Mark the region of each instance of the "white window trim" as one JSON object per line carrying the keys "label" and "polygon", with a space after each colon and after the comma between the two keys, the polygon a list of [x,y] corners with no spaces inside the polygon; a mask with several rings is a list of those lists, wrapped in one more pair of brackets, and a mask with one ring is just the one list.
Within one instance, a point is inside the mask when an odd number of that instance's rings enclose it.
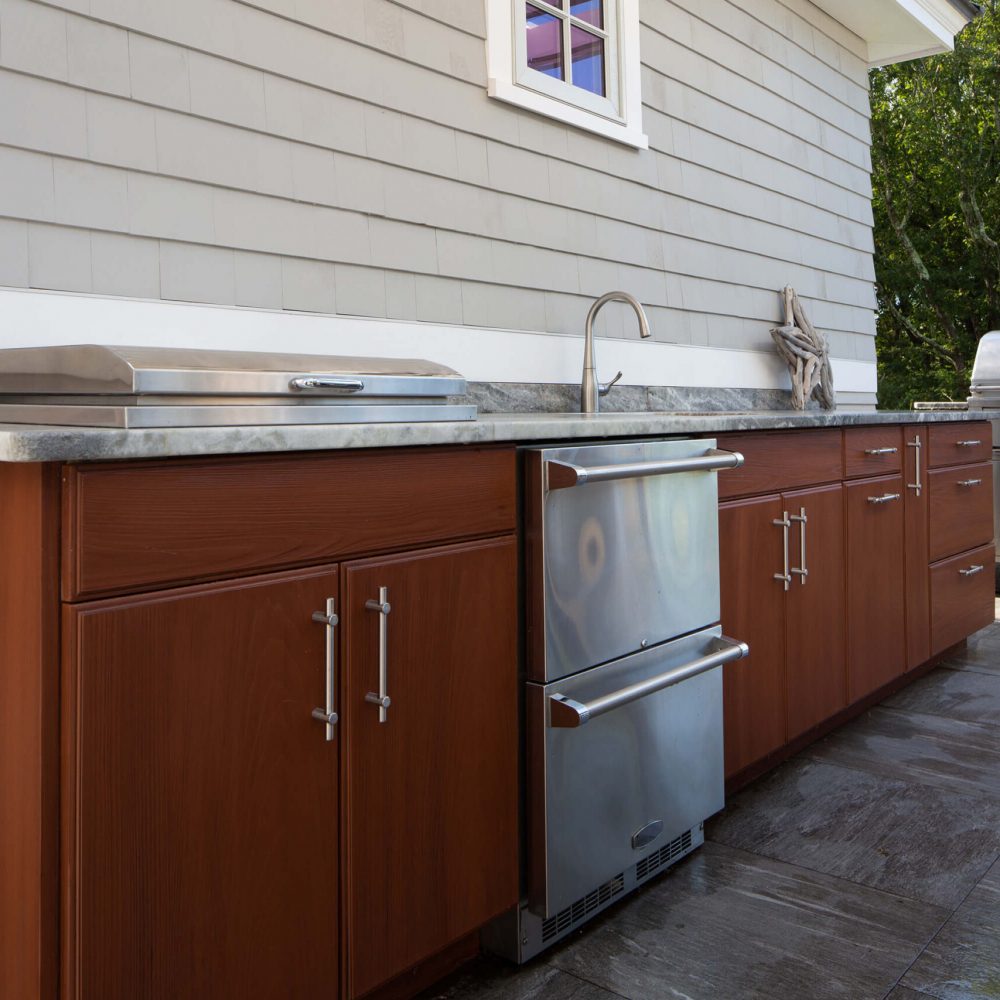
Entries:
{"label": "white window trim", "polygon": [[648,140],[642,129],[641,74],[639,35],[639,0],[615,0],[613,7],[616,18],[617,52],[606,51],[606,60],[616,60],[617,73],[608,75],[616,78],[618,107],[612,99],[603,98],[520,67],[524,59],[523,18],[516,15],[515,4],[523,6],[524,0],[487,0],[487,40],[488,94],[495,98],[639,149],[648,148]]}

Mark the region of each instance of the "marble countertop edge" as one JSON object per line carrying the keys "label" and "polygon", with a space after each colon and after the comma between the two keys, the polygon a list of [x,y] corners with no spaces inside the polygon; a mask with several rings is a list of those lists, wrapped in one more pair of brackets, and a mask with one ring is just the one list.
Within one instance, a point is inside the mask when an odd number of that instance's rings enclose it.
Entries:
{"label": "marble countertop edge", "polygon": [[481,415],[476,421],[405,423],[122,429],[10,424],[0,424],[0,462],[99,461],[150,458],[507,442],[513,443],[810,428],[949,422],[988,419],[981,413],[958,411],[859,411],[843,409],[835,411],[651,412],[631,412],[588,415],[573,413],[521,413]]}

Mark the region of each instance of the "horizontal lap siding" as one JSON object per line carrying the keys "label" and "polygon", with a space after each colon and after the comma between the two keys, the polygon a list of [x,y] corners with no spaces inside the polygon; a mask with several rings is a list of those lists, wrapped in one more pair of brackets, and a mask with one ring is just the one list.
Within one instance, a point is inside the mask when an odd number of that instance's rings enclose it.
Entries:
{"label": "horizontal lap siding", "polygon": [[[568,333],[578,333],[589,300],[614,286],[630,288],[648,305],[657,340],[770,351],[768,328],[776,317],[776,289],[789,281],[799,289],[838,357],[870,361],[874,321],[867,80],[860,42],[804,0],[642,0],[644,126],[652,148],[640,153],[487,99],[483,3],[462,0],[230,0],[0,0],[0,284]],[[633,336],[624,311],[611,309],[602,320],[605,335]]]}

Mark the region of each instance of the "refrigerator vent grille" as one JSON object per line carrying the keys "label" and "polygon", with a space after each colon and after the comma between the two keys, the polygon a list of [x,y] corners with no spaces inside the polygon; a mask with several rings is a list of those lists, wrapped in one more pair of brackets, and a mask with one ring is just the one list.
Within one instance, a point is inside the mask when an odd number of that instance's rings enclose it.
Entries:
{"label": "refrigerator vent grille", "polygon": [[647,878],[663,867],[667,865],[678,856],[690,850],[692,845],[691,831],[687,831],[682,835],[637,863],[636,868],[636,881],[641,881]]}
{"label": "refrigerator vent grille", "polygon": [[611,899],[625,890],[624,873],[620,873],[594,891],[567,907],[562,911],[542,923],[542,939],[543,943],[563,933],[571,927],[583,921],[594,911],[604,906]]}

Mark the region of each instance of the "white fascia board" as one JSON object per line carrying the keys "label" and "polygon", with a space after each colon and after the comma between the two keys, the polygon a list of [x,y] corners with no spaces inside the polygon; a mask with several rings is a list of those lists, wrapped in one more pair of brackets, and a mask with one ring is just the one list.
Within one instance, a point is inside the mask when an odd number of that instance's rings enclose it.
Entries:
{"label": "white fascia board", "polygon": [[[579,384],[582,373],[582,337],[507,330],[171,302],[0,287],[0,348],[90,343],[138,346],[165,346],[329,355],[424,358],[449,366],[474,382]],[[622,370],[624,384],[720,388],[790,389],[788,370],[776,353],[715,348],[615,338],[598,338],[595,351],[603,377]],[[873,394],[877,387],[876,363],[834,358],[833,365],[837,390]]]}

